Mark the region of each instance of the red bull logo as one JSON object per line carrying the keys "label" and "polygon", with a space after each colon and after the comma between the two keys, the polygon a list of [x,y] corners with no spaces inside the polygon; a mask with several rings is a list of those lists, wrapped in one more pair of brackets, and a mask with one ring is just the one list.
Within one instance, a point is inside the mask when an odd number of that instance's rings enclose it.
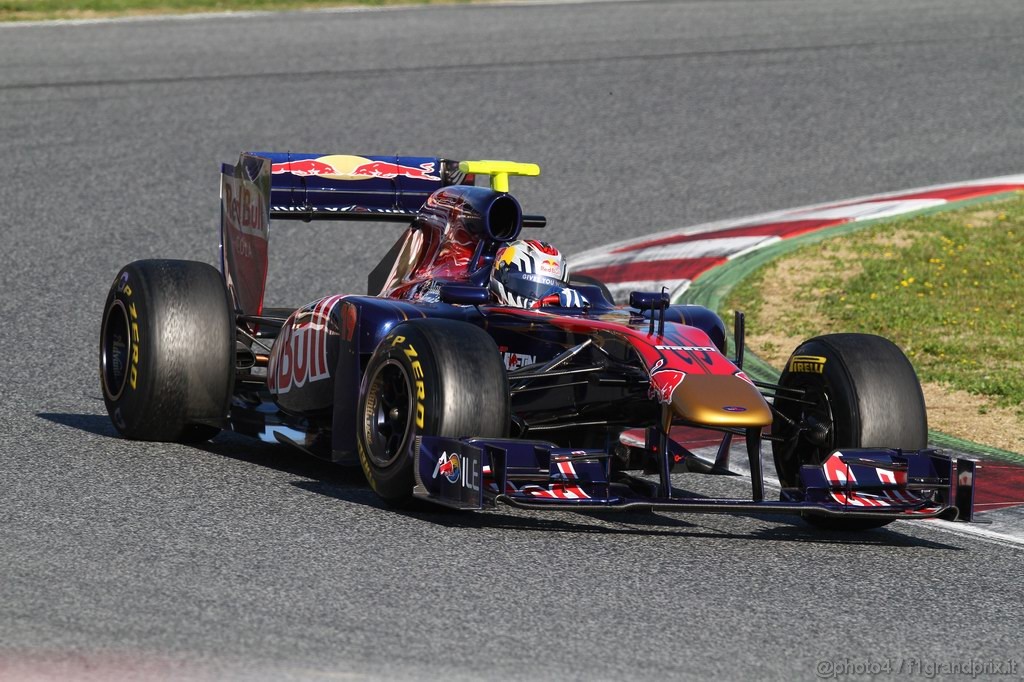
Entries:
{"label": "red bull logo", "polygon": [[310,176],[324,176],[337,175],[340,173],[332,165],[322,162],[316,159],[305,159],[289,162],[272,164],[271,174],[283,174],[287,173],[303,177]]}
{"label": "red bull logo", "polygon": [[419,180],[440,181],[435,162],[426,162],[416,166],[409,166],[386,161],[374,160],[363,157],[347,155],[331,155],[310,159],[304,159],[272,164],[271,174],[289,174],[305,177],[312,176],[338,180],[362,180],[374,178],[389,179],[400,177]]}
{"label": "red bull logo", "polygon": [[267,228],[265,215],[258,191],[252,191],[245,183],[227,179],[223,184],[223,206],[229,223],[243,233],[258,236],[266,239]]}
{"label": "red bull logo", "polygon": [[539,265],[539,272],[557,277],[561,277],[561,270],[559,262],[553,259],[543,259]]}

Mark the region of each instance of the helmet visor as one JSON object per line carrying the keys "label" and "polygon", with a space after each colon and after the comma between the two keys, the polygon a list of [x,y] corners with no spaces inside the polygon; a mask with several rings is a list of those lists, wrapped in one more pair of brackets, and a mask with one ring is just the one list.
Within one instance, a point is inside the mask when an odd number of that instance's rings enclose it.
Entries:
{"label": "helmet visor", "polygon": [[563,285],[558,279],[542,275],[538,275],[509,270],[503,277],[503,285],[508,292],[531,301],[537,300],[553,289],[560,289]]}

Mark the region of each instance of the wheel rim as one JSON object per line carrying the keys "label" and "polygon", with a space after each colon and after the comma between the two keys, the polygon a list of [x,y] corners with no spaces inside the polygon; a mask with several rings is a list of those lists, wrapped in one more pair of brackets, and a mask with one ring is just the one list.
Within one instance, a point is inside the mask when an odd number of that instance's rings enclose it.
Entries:
{"label": "wheel rim", "polygon": [[366,397],[364,411],[364,434],[367,444],[368,456],[376,467],[386,468],[396,461],[407,449],[412,434],[414,421],[412,417],[414,406],[411,378],[403,365],[392,359],[382,364],[375,372],[371,379]]}
{"label": "wheel rim", "polygon": [[101,379],[104,391],[108,399],[115,401],[120,398],[128,381],[131,355],[133,351],[127,310],[121,300],[114,300],[105,315],[101,335]]}

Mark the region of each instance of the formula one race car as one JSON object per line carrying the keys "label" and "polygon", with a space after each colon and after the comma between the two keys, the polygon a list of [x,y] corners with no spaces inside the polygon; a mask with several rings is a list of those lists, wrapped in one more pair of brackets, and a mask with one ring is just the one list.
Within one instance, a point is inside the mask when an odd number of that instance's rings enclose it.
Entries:
{"label": "formula one race car", "polygon": [[[181,442],[206,440],[227,428],[343,464],[360,465],[374,491],[392,505],[420,498],[458,509],[484,509],[500,503],[522,508],[792,513],[824,526],[869,529],[899,518],[972,518],[974,461],[927,449],[926,413],[918,378],[900,349],[878,336],[843,334],[815,337],[796,348],[776,386],[752,381],[743,373],[743,315],[735,316],[734,355],[727,358],[726,326],[715,312],[696,305],[673,305],[664,291],[632,291],[627,306],[616,307],[600,282],[569,279],[557,249],[520,235],[546,225],[543,216],[526,215],[508,189],[509,176],[539,175],[536,165],[494,161],[458,162],[437,158],[257,153],[221,169],[221,271],[203,263],[148,259],[128,264],[117,274],[104,307],[100,343],[100,377],[106,405],[117,430],[127,438]],[[266,309],[263,304],[270,219],[400,221],[409,226],[368,278],[368,295],[331,295],[293,310]],[[671,485],[673,470],[728,475],[733,438],[744,442],[753,486],[749,500],[684,496]],[[770,441],[782,490],[780,501],[765,500],[761,442]],[[699,457],[676,434],[694,428],[717,434],[718,449]]]}

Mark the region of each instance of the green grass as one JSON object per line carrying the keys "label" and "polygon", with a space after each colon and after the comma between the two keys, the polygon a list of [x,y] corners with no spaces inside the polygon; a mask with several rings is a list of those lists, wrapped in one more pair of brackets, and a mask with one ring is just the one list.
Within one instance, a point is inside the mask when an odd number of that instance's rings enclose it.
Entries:
{"label": "green grass", "polygon": [[1024,415],[1024,364],[1022,357],[1024,330],[1024,193],[1010,199],[916,218],[884,223],[847,236],[809,245],[760,270],[733,290],[724,308],[742,304],[749,317],[748,328],[756,328],[768,312],[760,293],[767,277],[778,276],[778,266],[785,261],[826,266],[789,296],[786,310],[769,312],[794,336],[841,331],[875,333],[891,338],[904,349],[924,381],[943,382],[968,392],[993,398],[997,405],[1011,407]]}
{"label": "green grass", "polygon": [[172,13],[259,10],[274,10],[344,6],[377,6],[407,4],[450,4],[454,2],[466,2],[470,0],[74,0],[0,0],[0,21],[34,20],[64,18],[82,18]]}

